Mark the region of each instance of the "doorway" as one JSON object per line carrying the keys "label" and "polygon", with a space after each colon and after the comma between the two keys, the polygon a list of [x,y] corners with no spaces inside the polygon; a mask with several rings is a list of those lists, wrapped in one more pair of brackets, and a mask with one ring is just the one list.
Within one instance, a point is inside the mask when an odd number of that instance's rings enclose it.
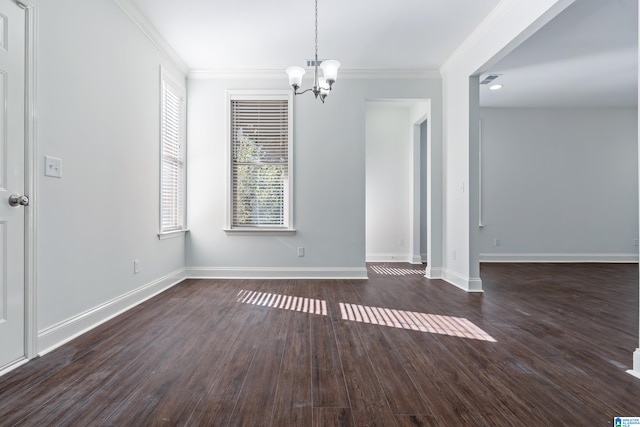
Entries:
{"label": "doorway", "polygon": [[367,101],[366,117],[366,262],[410,262],[414,264],[420,264],[427,261],[428,231],[427,214],[430,207],[427,196],[427,146],[430,140],[429,124],[430,100],[397,100],[390,99]]}

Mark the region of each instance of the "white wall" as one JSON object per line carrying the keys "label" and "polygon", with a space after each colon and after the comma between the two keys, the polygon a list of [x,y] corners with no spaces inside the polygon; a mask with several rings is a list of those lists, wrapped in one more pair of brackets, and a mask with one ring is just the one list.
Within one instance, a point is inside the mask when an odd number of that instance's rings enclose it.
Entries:
{"label": "white wall", "polygon": [[444,255],[442,277],[451,283],[467,291],[482,291],[482,284],[479,273],[478,194],[479,189],[477,177],[478,168],[477,121],[474,120],[478,106],[477,77],[470,81],[470,77],[479,75],[482,70],[508,53],[531,34],[563,10],[573,0],[542,0],[533,2],[526,0],[503,0],[490,15],[446,62],[441,69],[443,76],[443,107],[444,123],[443,134],[445,163],[444,170],[444,216],[445,220],[443,241]]}
{"label": "white wall", "polygon": [[[484,228],[480,232],[481,260],[502,261],[637,261],[638,247],[633,243],[638,237],[638,181],[637,109],[520,109],[482,108],[482,207]],[[500,246],[495,246],[495,238],[500,239]]]}
{"label": "white wall", "polygon": [[409,242],[410,237],[411,206],[410,201],[412,184],[410,151],[412,144],[409,133],[412,127],[409,108],[380,104],[368,104],[366,112],[366,260],[371,261],[410,261]]}
{"label": "white wall", "polygon": [[429,164],[430,162],[428,148],[428,128],[431,124],[430,121],[425,121],[420,126],[420,145],[421,149],[420,154],[420,180],[422,187],[422,196],[420,200],[420,254],[422,263],[427,261],[429,240],[428,231],[428,222],[427,199],[426,190],[429,185]]}
{"label": "white wall", "polygon": [[[187,241],[187,265],[192,275],[209,276],[229,275],[236,276],[255,274],[264,275],[331,276],[362,277],[365,272],[365,130],[366,100],[419,98],[432,100],[435,106],[441,105],[441,79],[389,79],[341,78],[324,105],[308,94],[296,97],[294,103],[294,225],[298,232],[292,236],[242,236],[225,234],[226,184],[225,95],[226,89],[285,89],[287,84],[284,74],[282,78],[258,80],[189,79],[189,114],[188,122],[189,142],[188,162],[189,200],[188,210],[190,231]],[[441,142],[441,127],[434,125],[433,140]],[[441,110],[433,108],[434,123],[441,123]],[[296,247],[305,247],[305,257],[297,257]]]}
{"label": "white wall", "polygon": [[[633,354],[633,369],[627,372],[639,378],[640,378],[640,298],[638,302],[639,307],[638,314],[639,312],[638,319],[639,326],[638,331],[639,339],[639,343],[638,347]],[[640,116],[638,122],[638,132],[640,135]],[[640,85],[639,83],[637,96],[640,98]],[[638,30],[638,38],[640,43],[640,27]],[[640,63],[640,49],[638,52],[638,59]],[[640,84],[640,72],[637,77]],[[640,9],[638,12],[639,20],[640,22]],[[640,181],[640,166],[639,171],[638,178]],[[639,151],[639,157],[640,155],[640,148]],[[640,215],[638,219],[640,221]],[[640,108],[638,111],[640,112]],[[639,287],[640,289],[640,282]],[[639,161],[640,164],[640,158]]]}
{"label": "white wall", "polygon": [[[159,215],[159,86],[160,65],[165,66],[180,78],[185,74],[177,71],[113,0],[57,0],[39,2],[38,87],[38,129],[39,189],[36,200],[38,215],[38,244],[37,321],[39,333],[39,351],[54,345],[109,315],[116,309],[116,301],[129,303],[136,298],[136,290],[184,267],[184,237],[161,241],[157,238]],[[62,158],[62,179],[44,177],[44,154]],[[140,259],[140,274],[133,274],[133,259]],[[93,314],[83,319],[80,315],[88,312]]]}

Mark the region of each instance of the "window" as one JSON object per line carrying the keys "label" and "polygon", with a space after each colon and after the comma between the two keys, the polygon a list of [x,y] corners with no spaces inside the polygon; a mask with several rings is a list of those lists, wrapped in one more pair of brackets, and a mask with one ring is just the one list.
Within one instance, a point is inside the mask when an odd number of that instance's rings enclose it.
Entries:
{"label": "window", "polygon": [[292,231],[291,204],[292,116],[290,91],[267,91],[257,92],[231,91],[228,95],[230,159],[230,204],[228,229],[232,231]]}
{"label": "window", "polygon": [[161,127],[160,131],[161,143],[160,233],[160,237],[185,231],[185,199],[184,195],[185,173],[185,89],[174,80],[163,70],[161,74]]}

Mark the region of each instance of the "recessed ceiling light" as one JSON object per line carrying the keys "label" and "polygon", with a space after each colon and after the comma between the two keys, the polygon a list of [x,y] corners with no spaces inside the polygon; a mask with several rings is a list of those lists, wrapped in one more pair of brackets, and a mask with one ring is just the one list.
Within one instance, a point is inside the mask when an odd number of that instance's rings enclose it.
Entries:
{"label": "recessed ceiling light", "polygon": [[497,84],[490,86],[489,89],[492,90],[498,90],[502,88],[504,86],[501,84]]}

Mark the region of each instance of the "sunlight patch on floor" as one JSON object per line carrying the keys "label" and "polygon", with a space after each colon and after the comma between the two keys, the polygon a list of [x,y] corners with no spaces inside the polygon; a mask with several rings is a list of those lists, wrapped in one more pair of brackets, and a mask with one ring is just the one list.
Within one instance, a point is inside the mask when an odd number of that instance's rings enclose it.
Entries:
{"label": "sunlight patch on floor", "polygon": [[342,319],[347,320],[391,327],[439,334],[486,341],[497,342],[495,339],[467,319],[449,316],[438,315],[407,311],[351,304],[339,303]]}
{"label": "sunlight patch on floor", "polygon": [[376,265],[369,266],[374,273],[382,275],[394,275],[398,276],[413,275],[424,275],[426,270],[422,269],[416,269],[400,268]]}
{"label": "sunlight patch on floor", "polygon": [[242,303],[262,306],[314,314],[327,315],[327,305],[325,300],[321,300],[277,294],[253,291],[241,290],[238,294],[237,301]]}
{"label": "sunlight patch on floor", "polygon": [[[465,318],[430,314],[401,310],[345,303],[339,303],[340,311],[342,320],[352,321],[397,328],[492,342],[497,342],[494,338]],[[313,314],[328,315],[326,301],[322,300],[279,294],[255,291],[241,290],[237,296],[237,301],[241,303]]]}

